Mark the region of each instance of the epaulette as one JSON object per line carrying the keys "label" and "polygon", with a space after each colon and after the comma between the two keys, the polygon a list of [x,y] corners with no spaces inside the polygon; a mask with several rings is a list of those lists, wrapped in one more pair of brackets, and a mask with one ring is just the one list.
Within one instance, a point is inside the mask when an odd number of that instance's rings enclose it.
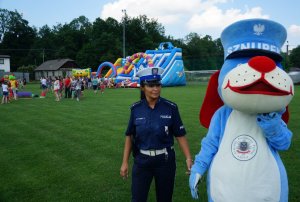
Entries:
{"label": "epaulette", "polygon": [[130,108],[131,109],[132,109],[142,103],[140,102],[143,100],[139,100],[141,101],[138,101],[132,104]]}
{"label": "epaulette", "polygon": [[161,98],[163,102],[164,102],[169,105],[175,108],[177,108],[177,104],[173,102],[163,98]]}

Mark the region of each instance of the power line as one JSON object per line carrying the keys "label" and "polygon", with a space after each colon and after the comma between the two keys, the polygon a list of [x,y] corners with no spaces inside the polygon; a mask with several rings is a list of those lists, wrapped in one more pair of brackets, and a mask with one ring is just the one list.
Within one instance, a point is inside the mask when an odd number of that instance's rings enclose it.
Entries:
{"label": "power line", "polygon": [[0,50],[5,51],[5,50],[8,51],[27,51],[31,50],[36,51],[44,51],[42,50],[49,51],[47,50],[52,51],[58,51],[54,49],[0,49]]}

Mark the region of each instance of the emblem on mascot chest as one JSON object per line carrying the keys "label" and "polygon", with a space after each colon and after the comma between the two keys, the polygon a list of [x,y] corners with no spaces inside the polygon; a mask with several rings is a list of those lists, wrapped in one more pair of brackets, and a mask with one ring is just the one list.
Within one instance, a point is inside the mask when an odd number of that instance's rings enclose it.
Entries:
{"label": "emblem on mascot chest", "polygon": [[234,139],[231,146],[231,150],[234,157],[238,160],[242,161],[246,161],[250,160],[256,155],[257,151],[257,144],[256,142],[251,136],[247,135],[240,135]]}

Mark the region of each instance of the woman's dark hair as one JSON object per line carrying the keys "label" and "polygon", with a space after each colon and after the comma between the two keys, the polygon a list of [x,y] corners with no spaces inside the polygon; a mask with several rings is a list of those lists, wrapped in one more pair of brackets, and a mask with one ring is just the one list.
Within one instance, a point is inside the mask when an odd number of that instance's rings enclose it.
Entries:
{"label": "woman's dark hair", "polygon": [[[147,98],[146,97],[144,91],[141,89],[140,90],[140,100]],[[145,87],[145,84],[143,80],[140,85],[140,88],[143,88]]]}

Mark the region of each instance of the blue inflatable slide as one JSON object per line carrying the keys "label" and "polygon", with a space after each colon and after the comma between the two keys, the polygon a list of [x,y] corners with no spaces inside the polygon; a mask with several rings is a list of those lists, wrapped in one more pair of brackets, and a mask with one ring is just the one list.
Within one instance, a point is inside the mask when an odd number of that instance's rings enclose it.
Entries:
{"label": "blue inflatable slide", "polygon": [[[182,57],[182,49],[173,46],[171,42],[164,42],[159,45],[158,49],[154,50],[146,50],[145,53],[151,57],[154,65],[154,67],[160,67],[164,69],[162,76],[162,86],[177,86],[186,85],[186,80],[184,71],[184,67]],[[138,78],[135,77],[136,72],[137,72],[142,68],[146,68],[147,66],[146,60],[142,57],[137,63],[133,69],[133,71],[128,74],[121,74],[116,77],[116,82],[126,79],[130,79],[132,81],[138,81]]]}

